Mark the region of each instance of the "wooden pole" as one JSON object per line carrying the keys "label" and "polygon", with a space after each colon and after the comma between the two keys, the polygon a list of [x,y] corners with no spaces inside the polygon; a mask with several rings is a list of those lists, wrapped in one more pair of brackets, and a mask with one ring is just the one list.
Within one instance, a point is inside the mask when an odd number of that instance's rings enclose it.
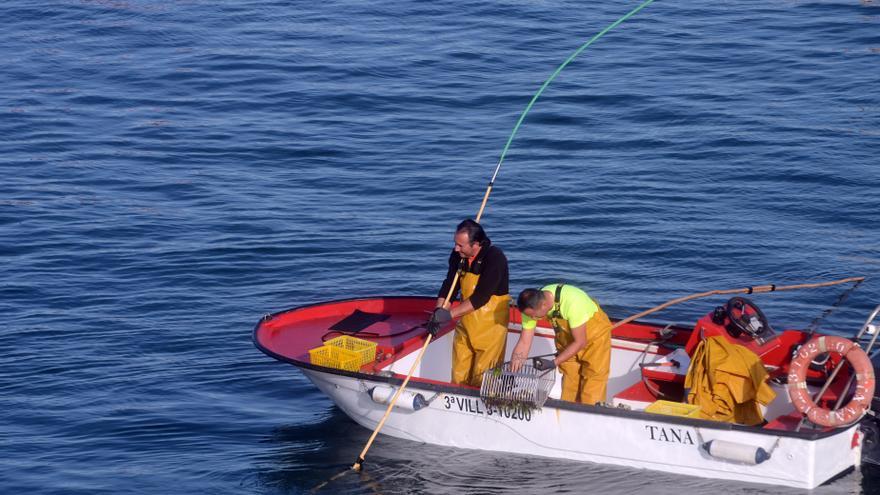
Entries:
{"label": "wooden pole", "polygon": [[[366,455],[376,437],[381,429],[384,425],[399,397],[407,385],[421,361],[426,350],[432,339],[432,335],[428,334],[426,339],[406,377],[391,399],[384,415],[372,433],[361,453],[351,469],[356,471],[360,471]],[[490,182],[485,193],[475,221],[479,223],[493,186],[494,182]],[[444,301],[443,308],[450,302],[459,278],[459,272],[456,271],[454,278]]]}
{"label": "wooden pole", "polygon": [[714,290],[691,295],[674,299],[660,305],[626,318],[614,324],[612,328],[616,328],[645,316],[656,312],[676,304],[695,299],[716,295],[743,293],[748,294],[801,289],[823,287],[837,285],[852,282],[859,282],[863,281],[865,277],[852,277],[833,281],[819,283],[791,285],[787,286],[766,285],[724,290]]}

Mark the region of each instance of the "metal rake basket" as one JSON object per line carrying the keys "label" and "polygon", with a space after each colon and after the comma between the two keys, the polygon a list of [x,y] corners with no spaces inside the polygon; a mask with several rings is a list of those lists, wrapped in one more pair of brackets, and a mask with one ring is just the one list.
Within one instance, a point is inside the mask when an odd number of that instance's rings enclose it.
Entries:
{"label": "metal rake basket", "polygon": [[487,405],[502,406],[512,406],[534,408],[541,408],[547,399],[555,381],[555,368],[542,371],[536,370],[529,362],[524,362],[517,372],[511,371],[511,362],[505,362],[500,366],[484,371],[480,393],[480,397]]}

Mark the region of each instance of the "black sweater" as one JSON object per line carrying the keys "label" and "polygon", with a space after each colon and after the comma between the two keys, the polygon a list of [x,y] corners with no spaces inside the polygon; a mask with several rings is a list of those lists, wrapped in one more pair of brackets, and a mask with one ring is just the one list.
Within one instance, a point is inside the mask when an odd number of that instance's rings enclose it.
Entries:
{"label": "black sweater", "polygon": [[[492,295],[507,295],[509,291],[509,276],[507,260],[502,250],[492,245],[483,247],[473,262],[464,271],[480,275],[474,292],[470,298],[470,302],[475,310],[486,304]],[[445,280],[438,294],[438,298],[445,298],[461,262],[461,256],[453,250],[450,255],[448,272]],[[460,291],[460,283],[457,283],[453,297]],[[463,262],[467,265],[467,259]]]}

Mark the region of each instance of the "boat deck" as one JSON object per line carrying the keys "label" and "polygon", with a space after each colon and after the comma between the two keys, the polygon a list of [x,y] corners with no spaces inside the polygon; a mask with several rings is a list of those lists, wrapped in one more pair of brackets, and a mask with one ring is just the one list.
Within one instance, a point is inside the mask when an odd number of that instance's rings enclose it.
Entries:
{"label": "boat deck", "polygon": [[[307,367],[314,367],[308,353],[336,336],[349,335],[377,343],[377,359],[363,366],[358,372],[370,374],[383,373],[404,377],[408,372],[418,350],[422,347],[427,336],[424,324],[437,300],[432,297],[383,297],[331,302],[303,307],[268,315],[261,320],[254,332],[254,340],[259,348],[276,359]],[[608,393],[610,405],[641,410],[659,399],[681,402],[685,401],[684,380],[690,360],[684,350],[693,329],[670,326],[666,338],[659,337],[662,325],[634,322],[617,327],[613,332],[612,370]],[[412,380],[416,382],[436,383],[465,388],[450,383],[451,341],[454,325],[450,323],[440,331],[430,346]],[[800,418],[789,401],[784,385],[774,384],[778,397],[764,415],[770,420],[763,428],[793,432],[800,424]],[[553,352],[553,330],[539,325],[532,353]],[[507,350],[508,356],[519,334],[521,319],[516,308],[511,308],[511,319]],[[559,383],[550,396],[558,397]],[[680,365],[671,367],[671,360]]]}

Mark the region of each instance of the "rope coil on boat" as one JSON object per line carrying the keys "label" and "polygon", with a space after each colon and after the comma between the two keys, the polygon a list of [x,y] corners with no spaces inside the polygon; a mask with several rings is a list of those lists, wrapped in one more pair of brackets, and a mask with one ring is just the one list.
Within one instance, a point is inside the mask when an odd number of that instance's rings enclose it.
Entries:
{"label": "rope coil on boat", "polygon": [[[831,336],[823,336],[813,339],[803,346],[792,360],[788,380],[789,395],[797,411],[803,414],[812,422],[817,425],[829,427],[847,426],[861,419],[870,407],[875,387],[875,377],[872,363],[870,359],[857,343],[843,337]],[[856,388],[851,401],[841,408],[835,410],[819,407],[807,389],[806,378],[807,370],[815,357],[826,352],[833,352],[838,354],[852,366],[856,380]]]}

